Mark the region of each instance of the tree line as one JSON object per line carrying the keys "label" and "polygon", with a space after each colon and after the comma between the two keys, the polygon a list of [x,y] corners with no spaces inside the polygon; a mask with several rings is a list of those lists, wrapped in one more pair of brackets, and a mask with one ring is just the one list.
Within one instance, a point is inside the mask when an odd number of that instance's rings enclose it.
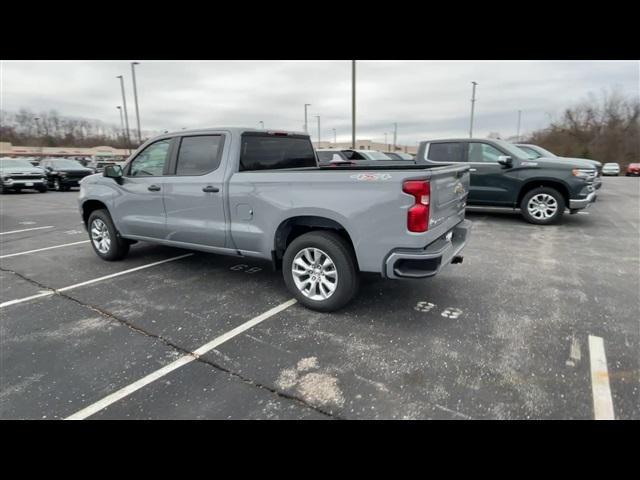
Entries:
{"label": "tree line", "polygon": [[559,119],[551,122],[547,128],[533,132],[525,142],[538,145],[560,156],[591,159],[603,162],[617,162],[624,168],[630,163],[640,163],[640,99],[636,97],[626,96],[618,91],[603,91],[601,95],[589,94],[587,98],[573,106],[565,109]]}

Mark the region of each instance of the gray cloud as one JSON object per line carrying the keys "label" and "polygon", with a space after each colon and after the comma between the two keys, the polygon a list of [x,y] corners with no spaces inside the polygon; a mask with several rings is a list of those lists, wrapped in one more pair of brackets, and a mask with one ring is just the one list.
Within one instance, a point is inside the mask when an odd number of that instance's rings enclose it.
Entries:
{"label": "gray cloud", "polygon": [[[584,98],[590,92],[599,93],[602,89],[618,88],[625,94],[638,97],[640,93],[639,61],[358,61],[357,104],[358,137],[379,140],[398,122],[398,143],[411,145],[425,138],[468,135],[471,80],[478,81],[475,132],[479,137],[495,131],[507,136],[515,134],[518,109],[523,110],[522,130],[526,132],[546,126],[550,117],[560,114],[564,108]],[[339,141],[349,141],[351,128],[351,69],[349,61],[141,61],[137,74],[142,130],[175,130],[220,125],[256,126],[262,120],[267,128],[303,129],[303,103],[311,103],[309,115],[321,114],[323,139],[333,138],[332,128],[336,128]],[[136,124],[129,63],[125,61],[24,62],[3,61],[1,75],[2,109],[13,111],[25,107],[37,112],[56,108],[61,114],[98,119],[118,126],[119,116],[115,106],[122,103],[117,75],[124,74],[130,125]],[[316,118],[309,117],[310,133],[316,138]]]}

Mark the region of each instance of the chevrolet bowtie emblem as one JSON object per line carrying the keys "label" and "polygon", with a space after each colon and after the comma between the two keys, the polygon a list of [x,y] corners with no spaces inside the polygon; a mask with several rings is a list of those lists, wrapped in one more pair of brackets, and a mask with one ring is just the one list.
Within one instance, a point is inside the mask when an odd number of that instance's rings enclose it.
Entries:
{"label": "chevrolet bowtie emblem", "polygon": [[461,183],[458,183],[453,191],[458,194],[462,194],[466,191]]}

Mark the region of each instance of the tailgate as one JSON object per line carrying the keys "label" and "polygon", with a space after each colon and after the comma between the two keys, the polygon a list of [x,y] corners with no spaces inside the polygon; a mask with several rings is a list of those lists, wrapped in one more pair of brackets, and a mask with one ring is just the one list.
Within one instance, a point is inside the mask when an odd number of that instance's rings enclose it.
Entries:
{"label": "tailgate", "polygon": [[431,188],[429,229],[435,228],[443,224],[451,224],[447,220],[456,217],[463,221],[464,217],[464,211],[469,188],[469,167],[466,165],[455,165],[435,168],[431,170],[430,187]]}

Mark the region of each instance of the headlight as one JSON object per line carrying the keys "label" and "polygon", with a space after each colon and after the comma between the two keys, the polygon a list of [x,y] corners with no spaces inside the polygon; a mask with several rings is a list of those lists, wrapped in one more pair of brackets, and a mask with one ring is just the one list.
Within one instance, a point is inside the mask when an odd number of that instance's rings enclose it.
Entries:
{"label": "headlight", "polygon": [[580,178],[586,179],[591,177],[595,177],[595,170],[587,169],[573,169],[572,171],[572,175],[577,177]]}

